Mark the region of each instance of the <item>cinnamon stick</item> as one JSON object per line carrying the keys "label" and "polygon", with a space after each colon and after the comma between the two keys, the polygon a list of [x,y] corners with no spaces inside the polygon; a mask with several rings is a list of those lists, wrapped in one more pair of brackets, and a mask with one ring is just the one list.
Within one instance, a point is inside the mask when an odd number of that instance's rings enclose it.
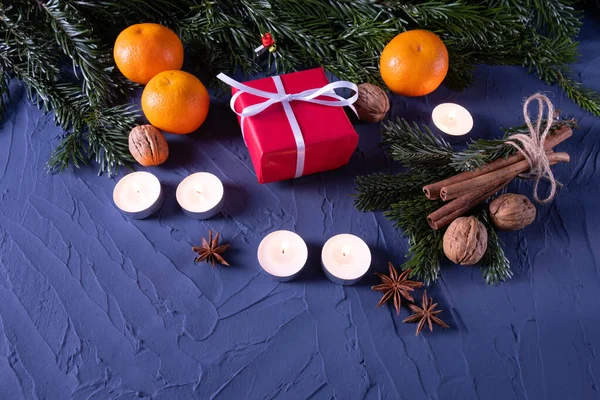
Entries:
{"label": "cinnamon stick", "polygon": [[[512,180],[518,175],[526,171],[530,168],[527,161],[523,160],[500,169],[476,177],[471,179],[443,187],[440,192],[440,197],[445,201],[451,200],[462,196],[474,191],[484,191],[489,190],[499,185],[506,180]],[[551,153],[547,156],[550,163],[563,162],[568,162],[570,159],[568,154],[563,152]]]}
{"label": "cinnamon stick", "polygon": [[432,229],[437,230],[446,226],[459,217],[463,215],[473,208],[487,199],[502,189],[512,181],[507,179],[506,181],[490,190],[486,192],[472,192],[453,200],[434,212],[430,214],[427,218],[428,223]]}
{"label": "cinnamon stick", "polygon": [[[458,183],[481,176],[521,161],[525,160],[524,156],[519,152],[505,159],[501,158],[494,161],[475,171],[466,171],[453,176],[447,179],[424,186],[423,190],[427,198],[433,200],[440,198],[440,192],[443,187]],[[548,135],[544,144],[544,149],[549,150],[565,140],[572,136],[572,129],[567,126],[562,126]]]}

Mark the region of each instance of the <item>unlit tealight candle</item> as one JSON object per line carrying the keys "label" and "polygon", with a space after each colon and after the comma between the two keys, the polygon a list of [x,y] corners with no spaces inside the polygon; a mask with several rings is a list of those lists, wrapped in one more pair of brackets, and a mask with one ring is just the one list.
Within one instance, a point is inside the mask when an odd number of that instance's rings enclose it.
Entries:
{"label": "unlit tealight candle", "polygon": [[371,263],[371,253],[366,243],[358,237],[350,234],[340,234],[329,239],[325,244],[322,250],[322,266],[326,275],[332,282],[343,285],[351,285],[359,281],[367,272]]}
{"label": "unlit tealight candle", "polygon": [[293,232],[284,230],[269,233],[260,243],[257,254],[259,263],[265,272],[271,277],[276,280],[283,281],[288,281],[298,276],[305,265],[308,257],[308,249],[304,240],[297,234]]}
{"label": "unlit tealight candle", "polygon": [[113,191],[113,200],[116,206],[126,215],[135,219],[142,219],[150,216],[160,209],[164,199],[161,184],[157,177],[148,172],[142,171],[138,171],[125,175],[116,185]]}
{"label": "unlit tealight candle", "polygon": [[436,127],[449,135],[458,136],[464,135],[471,131],[473,127],[473,118],[467,109],[457,104],[449,103],[443,103],[434,108],[432,115],[432,119]]}
{"label": "unlit tealight candle", "polygon": [[190,175],[183,180],[178,186],[176,192],[176,197],[179,204],[186,214],[192,218],[199,219],[207,219],[212,217],[220,212],[224,203],[224,187],[220,179],[211,173],[203,172],[199,172]]}

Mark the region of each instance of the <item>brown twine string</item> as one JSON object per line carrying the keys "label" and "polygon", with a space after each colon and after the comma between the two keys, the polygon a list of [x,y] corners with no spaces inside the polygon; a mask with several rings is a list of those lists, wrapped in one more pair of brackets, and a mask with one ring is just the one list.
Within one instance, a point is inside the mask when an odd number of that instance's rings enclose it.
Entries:
{"label": "brown twine string", "polygon": [[[548,203],[553,199],[556,193],[557,183],[552,172],[544,147],[544,143],[551,128],[554,116],[554,107],[548,97],[540,93],[537,93],[527,98],[523,106],[523,115],[530,134],[515,134],[510,136],[511,141],[505,142],[514,147],[523,154],[530,167],[529,173],[525,177],[535,179],[533,194],[535,201],[539,203]],[[546,198],[540,199],[538,195],[538,184],[541,179],[546,179],[550,184],[550,193]],[[535,128],[532,124],[528,109],[530,103],[536,99],[538,103],[538,113]],[[546,124],[542,130],[542,122],[544,119],[544,105],[547,109]]]}

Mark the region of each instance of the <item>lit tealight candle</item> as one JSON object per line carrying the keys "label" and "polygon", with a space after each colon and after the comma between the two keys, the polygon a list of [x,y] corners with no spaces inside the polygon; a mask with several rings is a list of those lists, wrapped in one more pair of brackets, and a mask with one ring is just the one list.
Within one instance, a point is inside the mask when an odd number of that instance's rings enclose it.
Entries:
{"label": "lit tealight candle", "polygon": [[350,234],[340,234],[329,239],[325,244],[322,250],[322,266],[326,275],[332,282],[343,285],[352,285],[361,279],[367,272],[371,263],[371,253],[366,243],[358,237]]}
{"label": "lit tealight candle", "polygon": [[113,191],[113,200],[116,206],[126,215],[134,219],[143,219],[149,217],[161,208],[164,200],[161,184],[157,177],[148,172],[142,171],[137,171],[124,176],[116,185]]}
{"label": "lit tealight candle", "polygon": [[289,281],[299,275],[307,260],[308,254],[308,249],[306,244],[302,238],[297,234],[293,232],[284,230],[269,233],[260,243],[257,254],[259,263],[265,272],[274,279],[280,281]]}
{"label": "lit tealight candle", "polygon": [[467,134],[473,127],[473,118],[467,109],[457,104],[449,103],[444,103],[435,107],[432,113],[432,119],[436,127],[447,134],[455,136],[459,136]]}
{"label": "lit tealight candle", "polygon": [[224,188],[222,182],[215,175],[205,172],[200,172],[189,175],[178,186],[176,192],[176,197],[179,204],[187,215],[196,219],[207,219],[212,217],[220,212],[224,203]]}

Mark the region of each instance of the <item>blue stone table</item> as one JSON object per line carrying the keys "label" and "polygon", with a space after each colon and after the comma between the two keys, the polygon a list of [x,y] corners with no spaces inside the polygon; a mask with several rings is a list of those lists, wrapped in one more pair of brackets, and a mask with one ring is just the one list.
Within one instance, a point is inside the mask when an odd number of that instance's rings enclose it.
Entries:
{"label": "blue stone table", "polygon": [[[385,271],[389,259],[399,266],[407,252],[407,240],[379,213],[360,213],[352,206],[355,175],[396,169],[378,146],[379,125],[357,125],[360,145],[347,168],[265,186],[257,183],[235,119],[224,100],[213,103],[209,119],[199,131],[189,136],[168,136],[172,154],[166,164],[149,170],[159,176],[166,190],[166,203],[158,215],[143,221],[129,221],[112,205],[112,191],[116,180],[97,175],[94,167],[48,175],[44,165],[63,134],[51,118],[29,104],[19,83],[12,82],[13,103],[0,132],[0,399],[308,399],[600,399],[600,177],[596,170],[600,160],[600,120],[574,105],[556,86],[547,86],[520,67],[482,67],[473,86],[459,95],[442,87],[427,97],[411,99],[394,96],[392,114],[431,125],[431,108],[444,101],[462,104],[472,112],[476,126],[470,137],[498,137],[501,128],[521,124],[521,100],[537,91],[545,92],[565,116],[578,118],[582,128],[559,149],[571,153],[572,163],[554,167],[563,186],[553,204],[538,207],[538,219],[523,231],[501,234],[515,277],[497,286],[486,286],[478,269],[444,264],[440,278],[428,291],[445,311],[440,315],[452,328],[415,336],[415,325],[401,323],[408,313],[397,316],[390,305],[376,309],[380,294],[369,289],[376,281],[372,274],[354,287],[332,285],[320,271],[320,248],[331,235],[350,232],[364,238],[374,253],[372,271]],[[257,245],[267,233],[280,229],[295,230],[309,245],[309,261],[305,273],[296,281],[281,284],[265,277],[256,260]],[[223,215],[204,222],[188,219],[175,201],[175,187],[187,174],[207,170],[219,176],[226,185],[227,199]],[[582,33],[581,62],[573,67],[584,84],[600,92],[600,21],[588,19]],[[214,267],[194,263],[192,250],[211,229],[219,231],[232,246],[227,255],[232,267]],[[531,183],[514,183],[511,190],[531,194]]]}

